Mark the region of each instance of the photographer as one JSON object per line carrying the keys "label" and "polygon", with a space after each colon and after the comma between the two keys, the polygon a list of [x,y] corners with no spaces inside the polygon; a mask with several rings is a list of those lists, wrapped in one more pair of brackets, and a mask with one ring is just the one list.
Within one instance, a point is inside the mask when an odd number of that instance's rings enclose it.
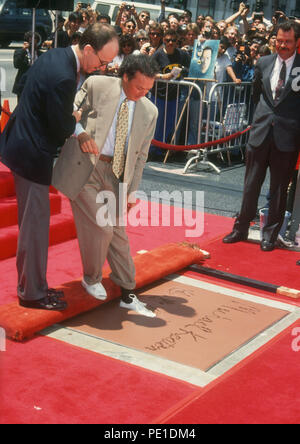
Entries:
{"label": "photographer", "polygon": [[122,30],[122,32],[126,34],[126,32],[124,32],[125,23],[133,17],[134,17],[137,28],[138,29],[143,29],[143,25],[140,20],[134,5],[129,5],[124,2],[120,5],[118,13],[116,18],[115,25],[115,26],[119,26]]}
{"label": "photographer", "polygon": [[251,43],[247,44],[240,44],[238,47],[236,57],[234,62],[232,66],[235,73],[238,78],[243,82],[250,82],[253,80],[255,68],[257,61],[259,57],[259,52],[260,42],[254,39]]}
{"label": "photographer", "polygon": [[[17,95],[18,102],[24,87],[24,75],[28,70],[32,64],[32,56],[31,52],[32,38],[32,32],[30,31],[25,33],[23,47],[15,50],[13,58],[14,68],[18,69],[18,70],[13,87],[12,92]],[[35,32],[35,61],[42,53],[38,48],[38,43],[41,38],[39,34]]]}

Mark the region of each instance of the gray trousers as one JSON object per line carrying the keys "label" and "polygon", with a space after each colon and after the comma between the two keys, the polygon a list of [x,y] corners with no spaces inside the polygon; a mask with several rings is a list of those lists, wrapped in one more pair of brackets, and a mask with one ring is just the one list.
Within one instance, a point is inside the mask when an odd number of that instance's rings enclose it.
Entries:
{"label": "gray trousers", "polygon": [[19,233],[17,253],[18,289],[18,295],[21,299],[28,300],[37,300],[46,296],[48,288],[46,277],[48,257],[50,214],[49,186],[41,185],[27,180],[15,174],[14,175],[16,192],[18,207],[18,217]]}
{"label": "gray trousers", "polygon": [[113,174],[111,164],[101,161],[99,161],[91,177],[77,198],[71,202],[75,222],[82,261],[84,278],[87,284],[92,285],[102,280],[102,269],[107,258],[112,271],[110,277],[117,285],[127,290],[133,290],[135,287],[135,268],[130,251],[129,243],[125,227],[118,224],[119,218],[117,213],[116,224],[108,225],[103,225],[99,220],[99,212],[107,207],[105,202],[100,203],[97,197],[101,191],[112,193],[116,200],[117,206],[119,199],[119,186],[120,182]]}

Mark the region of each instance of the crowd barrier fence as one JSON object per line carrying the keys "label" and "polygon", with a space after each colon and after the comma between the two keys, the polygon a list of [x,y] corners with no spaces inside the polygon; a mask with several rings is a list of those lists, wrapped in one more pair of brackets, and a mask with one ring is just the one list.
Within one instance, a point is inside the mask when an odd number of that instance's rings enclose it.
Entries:
{"label": "crowd barrier fence", "polygon": [[189,80],[179,81],[167,81],[158,79],[155,84],[151,99],[159,108],[159,117],[153,145],[161,148],[168,149],[164,162],[168,159],[169,151],[178,150],[180,144],[183,150],[189,151],[189,158],[184,168],[184,173],[201,165],[208,166],[218,173],[222,172],[210,158],[219,153],[221,157],[226,153],[228,163],[231,164],[231,153],[241,153],[242,158],[248,138],[253,111],[252,100],[252,82],[234,83],[219,83],[204,81],[193,81]]}

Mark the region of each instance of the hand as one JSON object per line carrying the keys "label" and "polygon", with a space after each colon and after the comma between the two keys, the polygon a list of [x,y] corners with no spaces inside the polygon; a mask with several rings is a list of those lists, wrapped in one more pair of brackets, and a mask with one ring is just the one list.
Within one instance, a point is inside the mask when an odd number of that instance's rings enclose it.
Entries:
{"label": "hand", "polygon": [[170,72],[171,73],[163,74],[164,77],[162,78],[165,80],[172,80],[174,78],[172,73]]}
{"label": "hand", "polygon": [[241,14],[246,7],[245,3],[241,2],[239,6],[239,13]]}
{"label": "hand", "polygon": [[77,138],[79,142],[81,150],[85,153],[87,153],[97,155],[99,154],[99,150],[96,143],[95,142],[88,134],[84,132],[85,133],[81,133]]}
{"label": "hand", "polygon": [[244,9],[241,14],[240,14],[242,18],[246,18],[249,13],[250,9],[248,8],[244,8]]}
{"label": "hand", "polygon": [[76,121],[76,123],[80,122],[82,115],[82,111],[81,109],[73,112],[73,116],[75,117]]}
{"label": "hand", "polygon": [[234,83],[238,84],[242,83],[242,80],[237,78],[234,80]]}

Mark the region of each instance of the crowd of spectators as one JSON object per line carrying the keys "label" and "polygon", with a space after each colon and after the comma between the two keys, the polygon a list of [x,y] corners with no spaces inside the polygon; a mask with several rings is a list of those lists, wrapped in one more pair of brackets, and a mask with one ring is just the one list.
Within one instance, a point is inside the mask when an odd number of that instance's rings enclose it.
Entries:
{"label": "crowd of spectators", "polygon": [[[219,83],[224,82],[230,82],[239,83],[252,81],[256,63],[260,57],[274,53],[276,49],[276,37],[275,30],[278,23],[288,19],[282,11],[275,12],[271,20],[267,20],[262,12],[257,11],[250,14],[249,6],[244,3],[240,3],[238,11],[224,20],[216,21],[213,17],[200,14],[194,18],[189,10],[184,10],[180,15],[175,13],[166,14],[165,0],[161,0],[161,9],[159,17],[154,20],[150,11],[144,10],[138,13],[133,4],[121,3],[114,25],[118,33],[120,41],[120,51],[118,55],[107,67],[107,75],[117,76],[122,62],[129,54],[141,53],[155,58],[160,68],[160,72],[157,77],[162,80],[182,80],[188,76],[195,40],[202,44],[207,40],[220,40],[219,51],[214,71],[214,80]],[[87,27],[96,22],[111,24],[111,17],[94,11],[90,6],[84,9],[79,2],[74,12],[70,13],[68,18],[59,17],[57,35],[57,47],[64,47],[78,43],[80,37]],[[165,114],[165,100],[172,101],[172,86],[168,90],[168,98],[165,87],[159,85],[155,100],[160,116],[155,137],[158,141],[165,139],[165,126],[171,130],[174,126],[175,107],[170,103]],[[189,135],[190,144],[196,143],[198,109],[193,115],[196,127]],[[49,50],[54,47],[55,37],[53,33],[43,44],[44,49]],[[195,108],[199,108],[198,102]]]}
{"label": "crowd of spectators", "polygon": [[[155,57],[161,65],[162,79],[168,79],[172,78],[167,68],[175,63],[167,63],[166,58],[160,52],[168,46],[174,48],[168,52],[172,53],[170,58],[178,63],[183,62],[181,77],[185,75],[189,67],[188,59],[185,54],[191,57],[196,38],[202,42],[206,40],[221,40],[219,55],[216,65],[215,74],[217,81],[252,81],[255,65],[260,57],[275,52],[275,28],[277,23],[287,18],[283,12],[276,10],[271,20],[267,20],[262,12],[254,12],[250,16],[250,9],[244,2],[240,3],[239,10],[225,20],[215,21],[214,17],[201,15],[193,18],[190,11],[185,10],[179,15],[175,13],[167,15],[165,11],[165,1],[161,0],[161,12],[156,21],[152,19],[151,12],[144,10],[138,14],[133,4],[122,3],[114,23],[120,37],[120,54],[108,68],[108,72],[113,75],[117,73],[121,62],[128,54],[140,52]],[[99,22],[111,23],[111,17],[94,11],[90,5],[85,10],[79,2],[75,10],[70,15],[66,21],[63,17],[59,17],[57,47],[63,47],[76,43],[86,28],[92,23]],[[54,35],[52,35],[43,44],[44,48],[50,48],[54,46]]]}

